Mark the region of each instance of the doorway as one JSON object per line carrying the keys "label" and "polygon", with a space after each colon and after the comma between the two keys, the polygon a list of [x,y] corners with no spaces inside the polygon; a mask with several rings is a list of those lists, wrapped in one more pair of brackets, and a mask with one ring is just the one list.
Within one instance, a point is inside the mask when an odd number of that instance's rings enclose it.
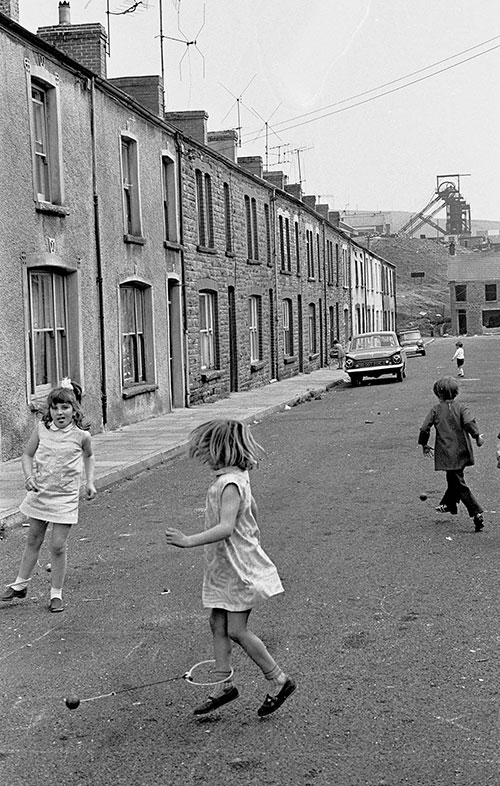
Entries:
{"label": "doorway", "polygon": [[170,400],[172,408],[180,408],[184,406],[184,371],[182,337],[182,299],[180,282],[175,279],[168,279],[167,288],[167,318],[169,365],[169,376]]}
{"label": "doorway", "polygon": [[229,349],[230,371],[230,392],[238,392],[238,363],[237,340],[236,315],[235,290],[231,285],[228,289],[228,310],[229,332]]}

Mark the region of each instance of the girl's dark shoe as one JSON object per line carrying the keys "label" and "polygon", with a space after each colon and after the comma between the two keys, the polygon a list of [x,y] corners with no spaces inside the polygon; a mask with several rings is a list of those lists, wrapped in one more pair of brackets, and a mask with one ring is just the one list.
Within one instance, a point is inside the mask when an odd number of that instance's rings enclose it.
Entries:
{"label": "girl's dark shoe", "polygon": [[477,532],[481,531],[484,527],[484,520],[483,515],[481,513],[474,515],[473,520],[476,532]]}
{"label": "girl's dark shoe", "polygon": [[20,590],[16,590],[11,587],[7,587],[5,591],[0,596],[0,601],[10,601],[14,599],[19,598],[17,599],[25,598],[27,594],[27,586]]}
{"label": "girl's dark shoe", "polygon": [[202,715],[211,712],[228,703],[238,698],[239,693],[236,687],[232,686],[229,690],[225,691],[220,697],[210,697],[203,703],[197,706],[193,711],[193,715]]}
{"label": "girl's dark shoe", "polygon": [[276,711],[284,702],[296,689],[296,683],[292,678],[288,677],[280,691],[276,696],[267,695],[263,703],[256,713],[261,717],[266,716]]}

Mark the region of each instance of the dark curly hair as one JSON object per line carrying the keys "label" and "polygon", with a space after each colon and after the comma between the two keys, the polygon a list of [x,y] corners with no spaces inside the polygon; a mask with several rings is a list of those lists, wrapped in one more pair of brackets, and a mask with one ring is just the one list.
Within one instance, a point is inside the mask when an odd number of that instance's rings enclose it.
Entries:
{"label": "dark curly hair", "polygon": [[42,420],[47,429],[49,429],[52,422],[52,418],[50,412],[50,408],[59,403],[67,403],[72,405],[74,411],[73,416],[73,420],[77,427],[81,428],[83,416],[80,406],[72,389],[60,387],[55,387],[48,395],[46,404],[47,409],[42,418]]}

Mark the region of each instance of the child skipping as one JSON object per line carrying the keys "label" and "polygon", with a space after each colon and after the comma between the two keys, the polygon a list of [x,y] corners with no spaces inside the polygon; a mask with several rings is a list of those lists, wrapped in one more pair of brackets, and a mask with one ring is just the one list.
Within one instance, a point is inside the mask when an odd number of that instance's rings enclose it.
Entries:
{"label": "child skipping", "polygon": [[207,700],[194,709],[194,715],[206,714],[238,698],[239,693],[232,681],[232,645],[235,641],[259,667],[269,683],[268,694],[256,713],[262,717],[275,712],[296,689],[296,682],[283,672],[271,656],[261,639],[246,627],[254,604],[284,591],[276,567],[261,547],[256,505],[250,489],[249,471],[258,464],[258,455],[261,448],[254,440],[247,425],[237,420],[213,420],[194,429],[189,439],[189,457],[198,459],[215,471],[215,478],[207,493],[205,512],[205,531],[188,536],[176,528],[166,529],[167,543],[183,549],[203,545],[205,550],[205,561],[202,600],[204,607],[211,609],[210,620],[215,658],[215,672],[220,681]]}

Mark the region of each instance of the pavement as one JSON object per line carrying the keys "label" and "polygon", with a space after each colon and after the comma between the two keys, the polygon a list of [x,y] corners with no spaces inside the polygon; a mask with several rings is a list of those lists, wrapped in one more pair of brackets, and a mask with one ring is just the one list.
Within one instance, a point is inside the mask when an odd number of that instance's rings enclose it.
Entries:
{"label": "pavement", "polygon": [[[178,409],[164,415],[94,435],[92,439],[95,458],[95,483],[98,491],[173,459],[186,452],[189,432],[198,425],[211,419],[230,418],[251,422],[313,398],[331,388],[348,380],[347,373],[334,367],[328,367],[306,374],[302,374],[258,388],[243,392],[231,393],[228,397],[211,403],[198,405],[190,408]],[[0,539],[8,528],[23,525],[26,520],[18,508],[25,495],[20,457],[0,464]]]}

